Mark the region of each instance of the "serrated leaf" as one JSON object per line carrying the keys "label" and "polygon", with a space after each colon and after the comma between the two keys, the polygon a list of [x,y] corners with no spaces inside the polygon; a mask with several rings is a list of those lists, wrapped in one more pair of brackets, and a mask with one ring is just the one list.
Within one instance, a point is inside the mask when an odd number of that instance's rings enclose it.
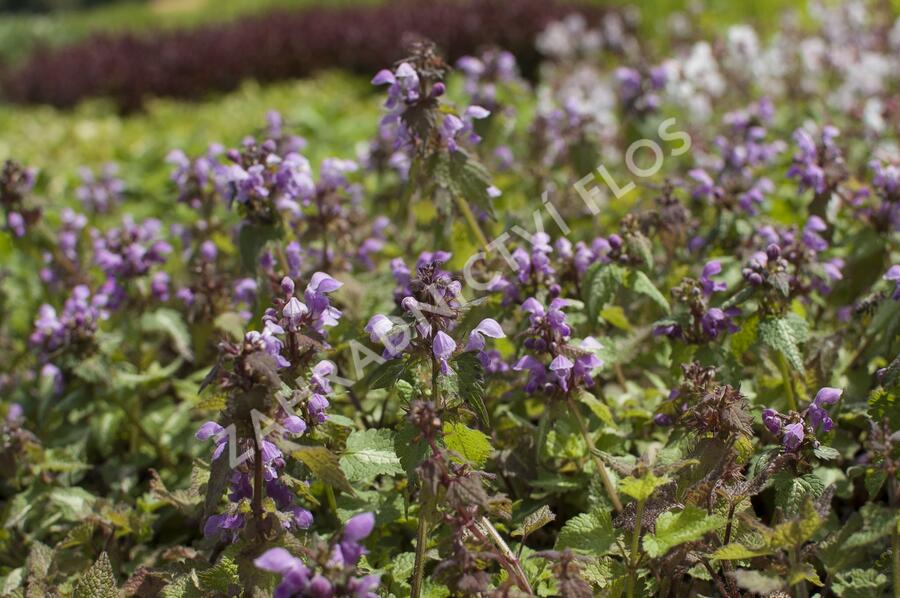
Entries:
{"label": "serrated leaf", "polygon": [[524,519],[521,525],[514,530],[511,535],[524,537],[543,527],[556,519],[556,515],[552,511],[547,505],[543,505]]}
{"label": "serrated leaf", "polygon": [[756,342],[758,338],[759,316],[753,313],[744,323],[739,330],[730,336],[730,349],[733,356],[738,359],[744,355]]}
{"label": "serrated leaf", "polygon": [[609,511],[596,510],[591,512],[578,515],[567,521],[561,530],[557,539],[555,549],[560,550],[567,548],[597,556],[605,554],[615,540],[615,533]]}
{"label": "serrated leaf", "polygon": [[448,422],[443,425],[444,442],[448,449],[459,455],[465,460],[479,467],[485,464],[492,451],[492,447],[488,436],[481,432],[470,428],[461,423]]}
{"label": "serrated leaf", "polygon": [[462,353],[452,360],[451,365],[457,374],[458,392],[463,401],[475,411],[484,426],[490,425],[487,409],[484,402],[485,390],[485,374],[483,366],[476,353],[470,351]]}
{"label": "serrated leaf", "polygon": [[394,451],[394,434],[388,429],[369,429],[364,431],[354,430],[347,439],[345,452],[340,456],[340,465],[350,481],[360,481],[371,480],[380,475],[389,475],[402,474],[404,471],[397,456]]}
{"label": "serrated leaf", "polygon": [[793,586],[805,581],[821,587],[824,585],[820,579],[814,567],[808,563],[802,563],[788,573],[788,584]]}
{"label": "serrated leaf", "polygon": [[622,286],[625,272],[621,267],[615,264],[606,264],[598,262],[589,267],[585,275],[582,292],[586,312],[590,322],[595,322],[605,304],[611,301],[617,290]]}
{"label": "serrated leaf", "polygon": [[645,535],[643,539],[643,547],[648,556],[655,558],[662,556],[672,548],[681,544],[698,540],[708,533],[724,526],[726,522],[725,518],[717,514],[709,515],[705,511],[689,504],[684,510],[679,513],[665,512],[656,519],[655,533]]}
{"label": "serrated leaf", "polygon": [[885,574],[873,569],[850,569],[852,570],[838,572],[835,576],[831,589],[839,598],[870,598],[882,594],[881,589],[888,585],[889,579]]}
{"label": "serrated leaf", "polygon": [[862,528],[849,536],[843,545],[844,549],[856,549],[873,543],[891,534],[892,530],[896,529],[898,524],[898,512],[894,509],[872,503],[861,506],[860,513],[863,523]]}
{"label": "serrated leaf", "polygon": [[197,572],[197,579],[199,580],[201,589],[226,593],[231,587],[240,587],[241,585],[238,575],[238,565],[233,559],[227,556],[223,556],[213,567]]}
{"label": "serrated leaf", "polygon": [[352,495],[356,494],[340,466],[339,458],[326,447],[318,446],[303,446],[282,439],[279,444],[290,453],[292,457],[302,461],[319,480],[335,488]]}
{"label": "serrated leaf", "polygon": [[793,549],[810,540],[823,523],[822,519],[815,509],[812,500],[806,499],[798,517],[777,525],[767,536],[766,540],[770,547],[782,549]]}
{"label": "serrated leaf", "polygon": [[657,288],[644,272],[640,271],[633,271],[631,285],[632,290],[637,293],[642,294],[650,298],[668,314],[671,309],[666,298]]}
{"label": "serrated leaf", "polygon": [[798,346],[806,341],[809,333],[806,321],[796,314],[791,313],[782,317],[776,318],[767,318],[759,323],[759,337],[768,346],[782,354],[797,371],[803,372],[803,357]]}
{"label": "serrated leaf", "polygon": [[169,336],[175,349],[180,356],[189,361],[193,360],[193,353],[191,349],[191,335],[183,318],[179,312],[170,308],[160,308],[155,311],[144,314],[141,319],[141,326],[144,331],[163,333]]}
{"label": "serrated leaf", "polygon": [[637,501],[643,501],[647,499],[651,496],[655,489],[669,482],[668,478],[655,476],[652,472],[648,472],[641,478],[627,477],[620,482],[619,490],[623,493],[633,498]]}
{"label": "serrated leaf", "polygon": [[30,549],[26,562],[27,579],[31,582],[46,579],[49,570],[53,560],[55,551],[48,546],[40,542],[35,542]]}
{"label": "serrated leaf", "polygon": [[645,269],[650,270],[653,266],[654,261],[652,251],[652,245],[649,239],[639,231],[634,231],[625,235],[624,239],[628,254],[631,257],[640,259],[642,264]]}
{"label": "serrated leaf", "polygon": [[85,572],[81,576],[75,585],[73,598],[118,598],[118,588],[107,553],[103,551],[95,563]]}
{"label": "serrated leaf", "polygon": [[457,195],[463,197],[467,202],[476,206],[490,215],[492,219],[495,218],[492,200],[487,190],[491,185],[491,177],[486,168],[463,150],[450,152],[447,172],[450,190]]}

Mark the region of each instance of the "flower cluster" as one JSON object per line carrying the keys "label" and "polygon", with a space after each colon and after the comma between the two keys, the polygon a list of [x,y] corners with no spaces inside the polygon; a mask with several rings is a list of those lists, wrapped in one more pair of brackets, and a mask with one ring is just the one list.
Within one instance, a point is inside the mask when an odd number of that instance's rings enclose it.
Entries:
{"label": "flower cluster", "polygon": [[72,289],[71,294],[66,300],[60,313],[54,307],[48,304],[41,305],[34,323],[34,329],[30,337],[30,344],[48,354],[68,346],[81,345],[92,340],[99,322],[108,316],[106,309],[109,297],[102,293],[93,294],[86,285],[78,285]]}
{"label": "flower cluster", "polygon": [[81,184],[75,191],[75,195],[87,212],[106,213],[121,203],[126,187],[124,181],[118,178],[118,165],[114,163],[107,163],[97,174],[88,167],[81,168],[79,172]]}
{"label": "flower cluster", "polygon": [[602,346],[592,337],[587,337],[577,345],[570,344],[571,329],[562,310],[569,303],[563,298],[554,298],[547,307],[531,296],[523,302],[520,309],[528,314],[529,326],[525,333],[524,347],[538,355],[547,355],[550,361],[548,365],[533,355],[526,355],[520,358],[512,369],[518,371],[526,371],[530,374],[524,390],[529,393],[542,392],[553,394],[558,390],[565,394],[573,392],[579,386],[589,388],[594,386],[593,371],[603,365],[602,360],[595,354]]}
{"label": "flower cluster", "polygon": [[847,175],[843,157],[841,150],[835,141],[840,133],[837,128],[830,126],[824,126],[821,131],[818,142],[811,133],[803,129],[797,129],[794,133],[793,138],[797,146],[797,151],[794,155],[792,164],[787,173],[787,177],[797,179],[800,192],[811,188],[816,195],[822,195],[836,187]]}
{"label": "flower cluster", "polygon": [[16,237],[23,237],[28,227],[33,226],[40,218],[41,212],[39,208],[27,207],[26,198],[31,191],[35,182],[37,171],[32,168],[27,168],[12,160],[6,160],[0,173],[0,201],[5,217],[6,228]]}
{"label": "flower cluster", "polygon": [[281,580],[274,593],[274,598],[332,598],[375,598],[380,579],[379,575],[361,575],[357,569],[360,557],[367,552],[362,543],[372,532],[375,521],[373,514],[367,512],[354,516],[348,520],[343,529],[333,540],[330,546],[321,542],[310,552],[306,561],[290,554],[285,548],[271,548],[254,560],[254,564],[260,569],[281,575]]}
{"label": "flower cluster", "polygon": [[[801,447],[806,437],[813,437],[817,431],[828,432],[832,430],[834,423],[825,408],[838,402],[843,392],[841,389],[826,387],[820,389],[806,410],[799,414],[794,412],[788,415],[784,415],[771,408],[764,409],[762,413],[762,421],[764,425],[772,434],[780,439],[786,451],[795,452]],[[817,442],[813,442],[813,446],[817,446]]]}
{"label": "flower cluster", "polygon": [[673,318],[659,323],[654,329],[654,334],[683,340],[686,342],[699,344],[714,340],[724,331],[732,332],[738,329],[733,320],[740,314],[740,309],[734,306],[724,307],[712,307],[711,301],[714,294],[728,290],[727,283],[712,279],[722,272],[721,261],[713,260],[704,265],[699,281],[691,278],[685,278],[680,285],[672,289],[672,295],[684,307],[684,311]]}

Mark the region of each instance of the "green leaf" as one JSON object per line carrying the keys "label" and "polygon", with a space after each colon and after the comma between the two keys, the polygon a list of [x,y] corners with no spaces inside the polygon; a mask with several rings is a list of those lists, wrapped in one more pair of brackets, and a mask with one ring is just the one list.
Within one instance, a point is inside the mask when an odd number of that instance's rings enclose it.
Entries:
{"label": "green leaf", "polygon": [[485,167],[464,151],[458,150],[450,153],[447,174],[449,178],[449,188],[455,194],[464,198],[467,202],[476,206],[490,215],[492,219],[495,218],[492,200],[487,190],[491,185],[491,176]]}
{"label": "green leaf", "polygon": [[684,510],[677,514],[670,512],[663,513],[656,520],[655,533],[643,536],[643,548],[650,557],[657,558],[662,556],[675,546],[700,539],[707,533],[718,529],[724,526],[726,522],[725,518],[717,514],[709,515],[705,511],[689,504]]}
{"label": "green leaf", "polygon": [[364,431],[354,430],[347,439],[345,452],[340,458],[340,465],[350,481],[362,481],[371,480],[380,475],[389,475],[402,474],[404,470],[401,466],[400,461],[394,451],[394,435],[389,429],[369,429]]}
{"label": "green leaf", "polygon": [[490,425],[487,409],[484,402],[485,390],[485,375],[483,366],[475,351],[468,351],[460,354],[452,360],[451,365],[458,375],[457,381],[460,398],[475,411],[484,426]]}
{"label": "green leaf", "polygon": [[217,509],[223,493],[228,484],[230,478],[231,470],[227,448],[226,451],[211,463],[210,468],[210,476],[207,484],[204,502],[204,515],[207,517],[215,513]]}
{"label": "green leaf", "polygon": [[244,337],[246,322],[243,316],[236,312],[229,311],[222,313],[215,318],[214,324],[217,329],[227,334],[235,341],[241,341]]}
{"label": "green leaf", "polygon": [[766,596],[784,588],[785,585],[784,580],[773,574],[753,570],[739,569],[728,574],[734,578],[738,586],[755,594]]}
{"label": "green leaf", "polygon": [[238,576],[238,565],[233,559],[228,556],[224,556],[212,567],[196,573],[197,577],[200,583],[201,589],[224,593],[228,592],[229,588],[241,586],[241,582]]}
{"label": "green leaf", "polygon": [[26,562],[27,577],[30,583],[38,580],[42,580],[46,579],[54,557],[55,550],[38,541],[31,546]]}
{"label": "green leaf", "polygon": [[81,576],[75,585],[73,598],[118,598],[118,587],[106,552],[104,551],[95,563],[85,572]]}
{"label": "green leaf", "polygon": [[466,460],[479,467],[484,465],[491,453],[492,449],[488,436],[481,432],[470,428],[461,423],[454,423],[448,422],[443,425],[444,441],[448,449],[456,453]]}
{"label": "green leaf", "polygon": [[524,519],[521,525],[512,532],[511,536],[527,536],[555,520],[556,516],[547,505],[543,505]]}
{"label": "green leaf", "polygon": [[739,543],[731,543],[717,549],[712,555],[712,560],[744,560],[770,554],[774,551],[767,548],[753,549],[747,547]]}
{"label": "green leaf", "polygon": [[175,349],[180,356],[189,361],[193,360],[193,354],[191,348],[191,335],[180,313],[170,308],[160,308],[153,312],[144,314],[141,319],[141,328],[146,332],[159,332],[169,336]]}
{"label": "green leaf", "polygon": [[586,390],[582,390],[577,396],[578,401],[588,406],[596,417],[607,426],[612,428],[616,428],[616,423],[609,407],[603,402],[598,399],[592,394]]}
{"label": "green leaf", "polygon": [[812,500],[807,499],[802,508],[798,517],[780,524],[771,532],[767,534],[767,542],[771,547],[783,549],[793,549],[810,540],[823,523],[822,519],[815,509]]}
{"label": "green leaf", "polygon": [[324,483],[351,495],[356,494],[340,466],[339,458],[325,446],[309,446],[299,445],[282,439],[278,442],[295,458],[303,462],[316,477]]}
{"label": "green leaf", "polygon": [[599,315],[605,321],[619,329],[628,332],[632,329],[631,325],[625,313],[623,308],[617,305],[606,305],[601,311]]}
{"label": "green leaf", "polygon": [[632,290],[637,293],[642,294],[650,298],[668,314],[671,310],[668,302],[664,295],[662,294],[644,272],[640,271],[633,271],[631,285]]}
{"label": "green leaf", "polygon": [[276,239],[280,236],[279,229],[275,226],[250,223],[245,221],[241,226],[238,235],[238,247],[242,265],[244,270],[251,273],[255,272],[258,266],[259,258],[262,249],[268,241]]}
{"label": "green leaf", "polygon": [[654,260],[652,252],[652,245],[649,239],[639,231],[635,231],[625,234],[624,239],[628,255],[631,257],[640,259],[645,269],[650,270],[653,266]]}
{"label": "green leaf", "polygon": [[741,358],[758,340],[759,315],[754,314],[747,319],[738,331],[731,335],[730,340],[730,347],[732,355],[737,359]]}
{"label": "green leaf", "polygon": [[852,570],[838,572],[835,576],[831,589],[839,598],[869,598],[882,595],[882,589],[888,585],[889,579],[885,574],[873,569],[850,569]]}
{"label": "green leaf", "polygon": [[898,511],[881,505],[869,503],[862,506],[860,512],[863,522],[862,528],[849,536],[843,545],[844,549],[856,549],[873,543],[891,534],[891,531],[897,528],[898,520]]}
{"label": "green leaf", "polygon": [[791,313],[779,318],[767,318],[759,323],[759,336],[764,343],[773,349],[781,353],[797,371],[803,372],[803,358],[799,345],[805,342],[809,335],[808,325],[805,320],[796,314]]}
{"label": "green leaf", "polygon": [[595,510],[589,513],[582,513],[567,521],[559,533],[555,546],[556,550],[561,550],[566,548],[591,554],[595,556],[601,556],[605,554],[615,540],[615,532],[612,524],[610,511]]}
{"label": "green leaf", "polygon": [[406,360],[401,358],[386,361],[378,365],[367,373],[364,377],[353,386],[354,391],[358,392],[386,388],[390,388],[394,386],[406,370],[407,366]]}
{"label": "green leaf", "polygon": [[615,264],[605,264],[598,262],[589,267],[585,275],[582,291],[583,300],[588,318],[590,322],[595,322],[605,304],[611,301],[617,291],[623,284],[625,272],[621,267]]}
{"label": "green leaf", "polygon": [[642,478],[638,479],[633,477],[629,477],[622,480],[619,488],[621,492],[633,498],[638,502],[647,500],[651,496],[655,489],[669,482],[668,478],[655,476],[652,472],[647,472]]}

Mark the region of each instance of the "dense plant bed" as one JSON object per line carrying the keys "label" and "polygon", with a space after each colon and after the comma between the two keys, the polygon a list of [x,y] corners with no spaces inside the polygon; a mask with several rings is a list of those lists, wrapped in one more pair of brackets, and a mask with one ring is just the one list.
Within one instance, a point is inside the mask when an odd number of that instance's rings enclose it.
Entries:
{"label": "dense plant bed", "polygon": [[410,35],[420,35],[435,41],[448,58],[454,59],[489,45],[498,45],[515,52],[524,71],[532,74],[537,58],[532,42],[537,32],[550,21],[574,10],[590,16],[600,14],[600,9],[551,0],[489,1],[453,0],[437,2],[398,1],[375,7],[314,8],[294,11],[278,10],[262,16],[245,17],[236,22],[182,30],[148,33],[100,34],[68,46],[36,52],[25,64],[3,77],[2,90],[8,101],[71,106],[86,98],[100,96],[114,98],[124,109],[136,109],[147,97],[164,96],[199,99],[215,91],[230,90],[246,79],[269,81],[306,76],[320,69],[340,68],[367,73],[403,57],[401,40]]}
{"label": "dense plant bed", "polygon": [[75,189],[12,159],[0,170],[0,357],[0,519],[0,594],[19,596],[568,596],[896,596],[900,572],[898,465],[900,461],[900,159],[897,105],[900,27],[895,17],[848,4],[814,15],[814,30],[787,21],[780,36],[763,42],[750,27],[732,27],[715,40],[697,39],[686,26],[694,15],[672,20],[672,54],[655,57],[610,13],[593,27],[578,16],[552,23],[535,40],[543,59],[534,83],[522,78],[514,55],[495,48],[454,61],[455,75],[434,45],[421,41],[401,49],[405,58],[371,74],[385,97],[376,133],[353,154],[309,163],[332,143],[327,127],[305,140],[277,112],[236,138],[196,151],[171,150],[163,185],[156,161],[135,155],[146,170],[109,167],[82,170]]}

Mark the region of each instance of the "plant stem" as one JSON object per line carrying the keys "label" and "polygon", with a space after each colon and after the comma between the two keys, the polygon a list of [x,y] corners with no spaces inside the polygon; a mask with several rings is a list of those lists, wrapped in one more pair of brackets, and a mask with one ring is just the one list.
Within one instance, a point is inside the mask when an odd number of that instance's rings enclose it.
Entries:
{"label": "plant stem", "polygon": [[637,579],[637,566],[639,558],[640,538],[642,526],[642,518],[644,509],[645,501],[642,500],[637,503],[631,546],[629,553],[629,576],[627,582],[627,594],[628,598],[633,598]]}
{"label": "plant stem", "polygon": [[783,354],[777,351],[777,359],[778,365],[782,378],[786,393],[788,408],[794,411],[798,411],[798,406],[794,392],[793,381],[788,364]]}
{"label": "plant stem", "polygon": [[456,195],[454,198],[458,208],[466,220],[470,228],[486,254],[490,254],[489,242],[488,242],[467,202],[463,197]]}
{"label": "plant stem", "polygon": [[502,564],[521,590],[533,596],[533,591],[517,557],[508,546],[499,533],[486,517],[483,516],[477,526],[484,531],[500,552],[503,558]]}
{"label": "plant stem", "polygon": [[261,522],[263,509],[262,504],[264,480],[264,472],[261,449],[259,441],[254,436],[254,482],[252,504],[252,511],[257,522]]}
{"label": "plant stem", "polygon": [[616,511],[621,512],[623,507],[616,490],[611,480],[603,462],[596,453],[597,450],[588,431],[579,409],[570,395],[567,399],[569,408],[576,420],[582,435],[587,445],[595,466],[601,478],[602,483],[606,492]]}
{"label": "plant stem", "polygon": [[[893,555],[892,563],[893,574],[894,598],[900,598],[900,532],[897,525],[893,525],[891,532],[891,543]],[[897,492],[896,475],[891,466],[888,470],[888,480],[889,503],[892,508],[896,508]]]}
{"label": "plant stem", "polygon": [[329,484],[325,484],[325,489],[326,499],[328,503],[329,507],[334,514],[336,519],[339,519],[337,513],[337,508],[336,499],[333,487]]}
{"label": "plant stem", "polygon": [[418,520],[413,577],[411,583],[411,598],[420,598],[422,591],[424,576],[424,559],[427,546],[428,526],[427,508],[424,503],[420,508]]}
{"label": "plant stem", "polygon": [[[791,548],[788,552],[789,561],[792,572],[793,571],[797,570],[799,566],[799,561],[796,548]],[[808,593],[805,581],[801,580],[795,586],[795,590],[797,598],[808,598]]]}

